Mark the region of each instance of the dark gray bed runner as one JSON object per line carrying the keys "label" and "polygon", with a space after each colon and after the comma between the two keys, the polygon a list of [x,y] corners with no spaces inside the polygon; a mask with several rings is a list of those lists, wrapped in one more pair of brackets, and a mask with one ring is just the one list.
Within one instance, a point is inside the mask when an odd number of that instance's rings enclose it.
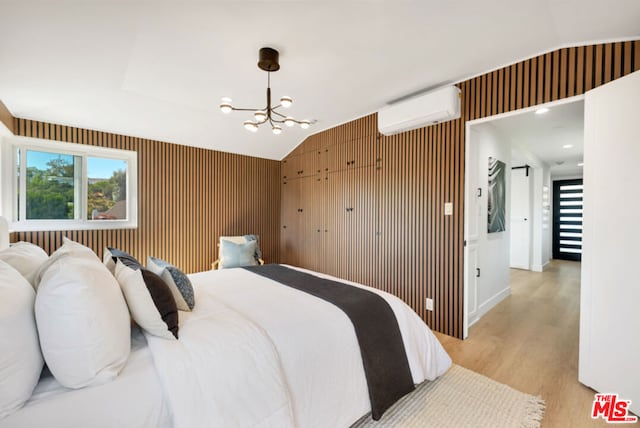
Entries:
{"label": "dark gray bed runner", "polygon": [[260,266],[246,267],[246,270],[307,293],[331,303],[341,309],[351,320],[358,340],[368,387],[372,411],[372,418],[377,421],[387,409],[401,397],[414,390],[414,385],[399,326],[392,309],[382,297],[372,292],[340,282],[329,280],[276,264]]}

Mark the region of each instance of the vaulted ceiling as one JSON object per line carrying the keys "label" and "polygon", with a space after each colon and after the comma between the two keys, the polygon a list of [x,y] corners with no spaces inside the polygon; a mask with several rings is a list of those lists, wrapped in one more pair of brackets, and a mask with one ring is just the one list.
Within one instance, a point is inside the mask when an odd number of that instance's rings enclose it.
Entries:
{"label": "vaulted ceiling", "polygon": [[[375,111],[389,102],[415,92],[462,79],[555,48],[589,42],[640,37],[640,2],[636,0],[480,0],[244,1],[202,1],[0,0],[0,98],[15,116],[280,160],[309,134]],[[241,123],[251,116],[237,112],[225,116],[217,109],[221,98],[228,95],[239,106],[262,106],[265,102],[266,73],[256,67],[258,49],[268,45],[279,50],[281,70],[271,76],[273,96],[291,95],[295,102],[288,112],[298,118],[316,119],[318,123],[309,129],[287,128],[277,137],[265,126],[255,133],[246,132]]]}

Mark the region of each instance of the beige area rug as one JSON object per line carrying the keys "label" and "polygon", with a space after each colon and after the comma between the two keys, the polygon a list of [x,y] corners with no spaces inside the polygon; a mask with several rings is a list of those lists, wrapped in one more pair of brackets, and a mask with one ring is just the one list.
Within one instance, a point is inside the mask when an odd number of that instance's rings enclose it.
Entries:
{"label": "beige area rug", "polygon": [[492,428],[508,427],[539,428],[544,412],[544,401],[540,398],[517,391],[504,384],[499,383],[479,374],[454,364],[448,372],[433,382],[425,382],[418,386],[415,391],[401,399],[388,410],[379,421],[374,421],[367,415],[354,424],[351,428],[394,427],[403,428],[416,427],[453,428],[470,427],[479,428],[483,427]]}

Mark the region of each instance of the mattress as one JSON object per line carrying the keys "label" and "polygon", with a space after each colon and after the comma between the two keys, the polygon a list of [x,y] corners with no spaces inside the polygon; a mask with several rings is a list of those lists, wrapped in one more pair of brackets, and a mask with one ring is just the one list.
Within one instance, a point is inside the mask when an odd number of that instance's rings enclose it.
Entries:
{"label": "mattress", "polygon": [[172,426],[170,409],[163,395],[162,390],[145,337],[136,327],[132,331],[132,344],[131,353],[126,365],[118,377],[112,381],[101,385],[74,390],[62,387],[46,369],[28,402],[20,409],[0,421],[0,428],[13,428],[28,427],[69,428],[76,427],[91,428],[112,427],[143,428],[151,427],[168,428]]}

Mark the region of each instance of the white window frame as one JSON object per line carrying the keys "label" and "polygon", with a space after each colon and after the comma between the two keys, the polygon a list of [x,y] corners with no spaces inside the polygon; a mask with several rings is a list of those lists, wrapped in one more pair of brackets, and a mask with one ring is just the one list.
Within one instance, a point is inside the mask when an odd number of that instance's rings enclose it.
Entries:
{"label": "white window frame", "polygon": [[[0,211],[9,223],[9,231],[42,231],[75,230],[123,229],[138,228],[138,183],[137,152],[133,151],[98,147],[81,144],[54,141],[27,137],[5,137],[0,139],[2,143],[0,164],[2,168],[1,174],[2,184],[0,188],[2,193]],[[26,177],[25,153],[27,149],[82,157],[82,163],[80,178],[76,177],[75,190],[81,192],[79,196],[80,204],[79,218],[64,220],[30,220],[18,217],[17,207],[18,189],[18,181],[17,168],[23,167],[20,177]],[[97,157],[127,161],[126,175],[127,185],[127,220],[87,220],[88,184],[87,173],[87,157]],[[26,181],[21,179],[21,198],[25,198]],[[16,156],[19,148],[21,152],[21,165],[18,167]],[[81,186],[76,186],[79,180]],[[23,202],[23,215],[25,210]]]}

